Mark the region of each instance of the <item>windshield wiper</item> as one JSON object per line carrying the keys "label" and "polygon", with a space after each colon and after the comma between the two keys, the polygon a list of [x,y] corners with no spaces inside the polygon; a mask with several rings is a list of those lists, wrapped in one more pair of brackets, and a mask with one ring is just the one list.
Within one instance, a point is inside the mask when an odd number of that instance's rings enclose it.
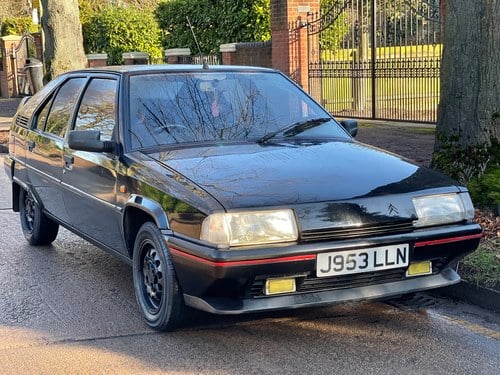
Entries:
{"label": "windshield wiper", "polygon": [[283,134],[283,136],[293,136],[302,132],[308,129],[315,127],[332,120],[331,118],[317,118],[313,119],[309,119],[304,121],[297,122],[276,131],[267,134],[256,141],[260,144],[265,143],[279,134]]}

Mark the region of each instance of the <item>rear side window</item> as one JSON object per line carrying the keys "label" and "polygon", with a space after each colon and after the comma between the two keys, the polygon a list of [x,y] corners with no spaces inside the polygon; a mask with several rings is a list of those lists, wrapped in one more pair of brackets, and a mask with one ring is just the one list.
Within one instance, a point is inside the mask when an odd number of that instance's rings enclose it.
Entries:
{"label": "rear side window", "polygon": [[64,83],[57,93],[54,99],[46,122],[45,131],[46,132],[53,134],[57,136],[64,137],[68,123],[75,106],[75,104],[86,80],[86,78],[73,78]]}
{"label": "rear side window", "polygon": [[101,133],[101,140],[111,140],[116,121],[116,110],[115,106],[117,86],[117,81],[113,79],[105,79],[97,78],[91,80],[83,96],[77,115],[75,123],[75,130],[99,130]]}

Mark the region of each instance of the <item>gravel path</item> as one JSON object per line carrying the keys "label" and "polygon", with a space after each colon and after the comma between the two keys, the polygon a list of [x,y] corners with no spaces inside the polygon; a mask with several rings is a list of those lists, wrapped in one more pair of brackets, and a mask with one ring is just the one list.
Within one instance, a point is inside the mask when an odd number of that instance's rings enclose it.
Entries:
{"label": "gravel path", "polygon": [[434,129],[430,128],[423,128],[412,126],[386,125],[367,125],[361,124],[356,139],[361,142],[369,144],[387,150],[405,157],[414,161],[419,165],[428,166],[431,160],[434,144]]}

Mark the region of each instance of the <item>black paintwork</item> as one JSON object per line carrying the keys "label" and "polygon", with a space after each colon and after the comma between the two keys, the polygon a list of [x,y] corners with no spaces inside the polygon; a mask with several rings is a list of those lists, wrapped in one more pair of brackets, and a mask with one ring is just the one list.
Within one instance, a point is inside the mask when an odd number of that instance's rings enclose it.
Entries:
{"label": "black paintwork", "polygon": [[427,189],[448,188],[455,185],[454,181],[428,169],[411,164],[397,156],[353,141],[344,141],[332,140],[322,142],[302,140],[293,143],[283,141],[278,144],[267,144],[263,145],[252,143],[167,150],[147,155],[168,167],[177,171],[211,194],[227,209],[289,205],[317,202],[350,200],[392,194],[403,194]]}
{"label": "black paintwork", "polygon": [[[411,243],[411,259],[438,259],[434,274],[440,273],[454,261],[477,247],[479,238],[417,249],[412,246],[417,241],[478,234],[482,231],[478,225],[466,223],[423,230],[413,230],[410,223],[417,218],[412,202],[414,195],[466,191],[452,180],[434,171],[414,165],[398,156],[357,142],[349,138],[316,139],[304,137],[274,138],[261,142],[234,142],[194,144],[130,151],[125,141],[128,124],[126,113],[127,91],[127,75],[166,70],[170,72],[204,71],[190,66],[166,67],[115,67],[99,70],[86,70],[59,77],[26,103],[18,112],[12,127],[6,170],[14,182],[14,195],[19,193],[18,185],[32,190],[34,197],[48,215],[66,227],[97,245],[130,260],[136,229],[145,220],[151,220],[163,231],[168,244],[178,250],[173,256],[178,278],[186,296],[197,297],[209,301],[217,298],[215,311],[223,311],[224,302],[232,312],[245,304],[233,301],[248,298],[249,288],[256,279],[299,274],[305,277],[314,273],[315,260],[234,267],[222,267],[202,261],[255,260],[400,243]],[[72,76],[87,78],[96,77],[119,79],[118,87],[115,136],[112,148],[95,143],[92,147],[107,152],[94,152],[71,149],[68,144],[68,131],[65,137],[57,137],[35,129],[37,110],[45,104],[45,98],[57,93],[59,86]],[[218,248],[199,240],[201,224],[205,217],[214,212],[270,208],[273,207],[294,208],[302,238],[297,243],[245,248],[234,251]],[[341,223],[357,223],[362,226],[379,228],[402,224],[400,231],[365,233],[353,238],[344,238],[333,232],[322,239],[304,240],[307,233],[329,231]],[[264,71],[276,74],[264,69],[218,67],[217,71]],[[75,148],[85,139],[75,134]],[[340,229],[352,230],[349,224]],[[69,127],[75,120],[72,114]]]}

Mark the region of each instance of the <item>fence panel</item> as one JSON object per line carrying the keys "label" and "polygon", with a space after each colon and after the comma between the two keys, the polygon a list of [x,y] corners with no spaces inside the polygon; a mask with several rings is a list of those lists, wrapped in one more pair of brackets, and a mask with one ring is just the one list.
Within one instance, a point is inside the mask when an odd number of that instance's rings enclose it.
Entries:
{"label": "fence panel", "polygon": [[311,94],[325,106],[329,111],[337,116],[422,122],[435,122],[439,97],[439,76],[442,46],[441,41],[441,16],[439,0],[336,0],[328,3],[328,8],[324,7],[320,12],[309,14],[307,23],[308,39],[309,86]]}

